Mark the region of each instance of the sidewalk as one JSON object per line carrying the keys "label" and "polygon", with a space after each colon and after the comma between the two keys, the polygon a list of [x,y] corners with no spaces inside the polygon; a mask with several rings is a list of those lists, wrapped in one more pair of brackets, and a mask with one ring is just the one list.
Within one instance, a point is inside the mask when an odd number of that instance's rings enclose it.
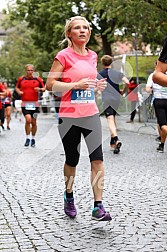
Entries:
{"label": "sidewalk", "polygon": [[149,123],[139,122],[138,119],[138,114],[135,118],[134,122],[132,123],[127,123],[127,122],[129,119],[129,114],[128,116],[122,115],[118,116],[116,116],[116,121],[118,130],[125,130],[131,132],[139,133],[141,134],[156,135],[158,134],[157,129],[157,124],[155,123]]}

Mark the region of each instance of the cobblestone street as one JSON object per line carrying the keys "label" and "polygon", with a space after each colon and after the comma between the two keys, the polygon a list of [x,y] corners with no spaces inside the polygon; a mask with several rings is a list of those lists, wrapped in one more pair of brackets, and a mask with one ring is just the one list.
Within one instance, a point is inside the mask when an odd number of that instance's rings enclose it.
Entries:
{"label": "cobblestone street", "polygon": [[[163,153],[157,153],[156,149],[158,144],[155,140],[156,134],[148,134],[151,129],[147,129],[147,133],[139,133],[121,128],[118,132],[123,144],[119,155],[114,155],[109,148],[109,134],[105,118],[101,118],[103,130],[103,142],[105,173],[104,205],[107,211],[110,211],[113,219],[108,223],[91,221],[91,212],[93,205],[93,196],[90,183],[90,166],[85,143],[82,144],[80,162],[78,166],[74,190],[75,201],[78,212],[77,218],[72,220],[65,216],[63,209],[63,201],[64,185],[63,174],[64,152],[58,133],[56,120],[53,115],[39,115],[38,122],[38,130],[36,138],[36,148],[24,148],[25,135],[24,130],[24,123],[19,121],[12,116],[11,127],[10,131],[1,132],[0,137],[0,246],[0,252],[32,252],[36,251],[43,252],[70,252],[74,251],[87,252],[137,252],[160,252],[167,251],[167,145]],[[139,127],[139,123],[134,123],[134,127]]]}

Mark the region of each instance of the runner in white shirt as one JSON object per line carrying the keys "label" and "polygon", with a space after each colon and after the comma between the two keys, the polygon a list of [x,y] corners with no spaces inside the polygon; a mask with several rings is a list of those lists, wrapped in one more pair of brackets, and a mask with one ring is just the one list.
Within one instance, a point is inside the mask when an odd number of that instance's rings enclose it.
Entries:
{"label": "runner in white shirt", "polygon": [[148,79],[146,86],[146,91],[149,93],[153,92],[153,103],[159,127],[159,132],[161,137],[161,141],[157,149],[158,152],[163,153],[164,151],[164,146],[166,138],[167,117],[167,87],[164,87],[154,83],[152,78],[154,73],[151,73]]}

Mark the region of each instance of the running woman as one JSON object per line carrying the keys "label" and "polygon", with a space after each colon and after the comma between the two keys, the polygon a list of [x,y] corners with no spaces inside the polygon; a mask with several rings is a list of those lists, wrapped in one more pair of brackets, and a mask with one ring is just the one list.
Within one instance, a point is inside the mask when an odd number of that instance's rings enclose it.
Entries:
{"label": "running woman", "polygon": [[105,211],[102,202],[102,198],[104,183],[104,171],[102,145],[102,137],[101,124],[99,116],[99,112],[95,102],[95,88],[102,90],[106,87],[106,80],[104,79],[97,81],[96,77],[97,75],[97,54],[86,46],[90,38],[91,32],[90,26],[87,20],[83,17],[79,16],[75,16],[67,20],[65,27],[65,39],[68,43],[68,47],[62,50],[56,55],[47,80],[46,86],[49,91],[62,92],[62,95],[59,112],[59,132],[61,137],[65,152],[64,176],[65,180],[64,207],[65,214],[74,219],[78,213],[74,203],[73,187],[76,171],[76,167],[79,161],[80,155],[79,148],[81,140],[81,135],[83,135],[88,148],[91,167],[91,182],[94,198],[94,208],[92,212],[92,219],[99,221],[107,221],[111,220],[110,213]]}

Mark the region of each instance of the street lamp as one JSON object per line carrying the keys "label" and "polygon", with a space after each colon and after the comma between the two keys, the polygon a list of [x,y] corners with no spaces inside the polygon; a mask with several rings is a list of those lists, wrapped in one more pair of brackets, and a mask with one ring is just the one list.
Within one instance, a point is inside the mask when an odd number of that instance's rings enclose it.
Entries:
{"label": "street lamp", "polygon": [[132,33],[133,39],[133,45],[135,53],[136,65],[136,81],[138,85],[139,83],[138,68],[138,59],[137,48],[136,37],[136,33]]}
{"label": "street lamp", "polygon": [[[136,37],[136,33],[132,33],[133,39],[133,45],[135,53],[136,65],[136,82],[139,86],[139,82],[138,69],[138,57],[137,48]],[[138,113],[139,117],[139,122],[141,122],[141,115],[140,106],[137,108],[139,109]]]}

